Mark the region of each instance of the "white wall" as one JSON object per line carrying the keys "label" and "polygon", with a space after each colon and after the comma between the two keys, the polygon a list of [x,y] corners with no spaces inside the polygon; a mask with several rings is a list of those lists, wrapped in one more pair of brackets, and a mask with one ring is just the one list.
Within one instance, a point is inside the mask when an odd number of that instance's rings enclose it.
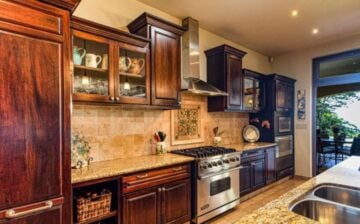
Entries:
{"label": "white wall", "polygon": [[[310,48],[275,57],[272,67],[273,72],[287,75],[296,79],[296,90],[302,89],[306,89],[306,120],[302,121],[295,119],[295,164],[296,168],[295,173],[302,176],[311,176],[312,169],[311,162],[312,157],[311,150],[312,146],[311,125],[311,118],[312,120],[311,111],[312,87],[312,59],[316,57],[323,56],[349,50],[360,47],[360,35],[359,35]],[[305,128],[299,126],[305,126]]]}
{"label": "white wall", "polygon": [[[126,29],[126,25],[136,18],[145,11],[172,22],[181,25],[181,19],[173,16],[140,2],[133,0],[108,0],[104,1],[94,0],[83,0],[75,11],[74,15],[80,17],[119,29]],[[268,61],[268,57],[252,50],[234,43],[212,33],[200,28],[199,35],[199,47],[200,52],[222,44],[227,44],[247,52],[247,54],[244,58],[243,63],[245,68],[247,68],[264,73],[271,73],[271,65]],[[202,80],[206,80],[206,58],[203,52],[200,57],[200,71]]]}

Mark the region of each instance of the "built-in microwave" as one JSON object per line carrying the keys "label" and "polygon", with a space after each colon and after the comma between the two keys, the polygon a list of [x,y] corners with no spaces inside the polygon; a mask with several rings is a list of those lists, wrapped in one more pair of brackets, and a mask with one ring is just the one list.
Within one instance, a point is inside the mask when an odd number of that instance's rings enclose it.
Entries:
{"label": "built-in microwave", "polygon": [[293,124],[292,119],[292,114],[290,113],[276,112],[275,115],[275,123],[274,121],[275,127],[275,134],[278,135],[292,134],[293,127],[292,126]]}
{"label": "built-in microwave", "polygon": [[276,158],[277,158],[293,154],[294,153],[293,146],[293,135],[287,135],[283,136],[279,136],[275,137],[275,142],[277,143],[276,150]]}

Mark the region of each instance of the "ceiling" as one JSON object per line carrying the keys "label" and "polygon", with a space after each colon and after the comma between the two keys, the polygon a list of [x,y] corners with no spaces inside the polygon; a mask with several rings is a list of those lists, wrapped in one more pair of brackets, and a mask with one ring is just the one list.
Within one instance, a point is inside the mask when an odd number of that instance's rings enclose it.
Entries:
{"label": "ceiling", "polygon": [[[356,34],[360,34],[360,0],[139,0],[139,1],[168,13],[181,19],[189,16],[199,20],[201,27],[234,42],[257,51],[268,56],[274,56],[297,50],[348,37]],[[292,17],[291,15],[292,10],[298,10],[298,16]],[[319,32],[315,35],[311,33],[314,28],[318,28]]]}

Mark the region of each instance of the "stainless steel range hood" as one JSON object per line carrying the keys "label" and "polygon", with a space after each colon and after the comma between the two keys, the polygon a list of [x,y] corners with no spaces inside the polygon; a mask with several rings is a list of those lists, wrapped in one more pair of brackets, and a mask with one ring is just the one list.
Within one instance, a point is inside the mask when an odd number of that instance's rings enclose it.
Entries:
{"label": "stainless steel range hood", "polygon": [[209,96],[227,96],[227,93],[211,85],[200,79],[200,75],[199,38],[199,25],[197,20],[196,20],[189,17],[183,20],[183,26],[188,30],[183,34],[182,41],[182,74],[183,78],[182,83],[182,91],[189,93],[200,95]]}

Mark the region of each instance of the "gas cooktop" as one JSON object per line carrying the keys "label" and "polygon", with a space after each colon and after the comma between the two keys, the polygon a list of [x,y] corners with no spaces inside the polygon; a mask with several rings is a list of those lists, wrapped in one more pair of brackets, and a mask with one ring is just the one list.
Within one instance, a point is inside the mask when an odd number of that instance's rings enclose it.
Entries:
{"label": "gas cooktop", "polygon": [[176,150],[171,151],[172,153],[181,155],[188,156],[196,158],[203,158],[221,155],[232,153],[235,153],[236,151],[235,149],[222,147],[214,146],[203,146],[201,147],[190,148],[186,149]]}

